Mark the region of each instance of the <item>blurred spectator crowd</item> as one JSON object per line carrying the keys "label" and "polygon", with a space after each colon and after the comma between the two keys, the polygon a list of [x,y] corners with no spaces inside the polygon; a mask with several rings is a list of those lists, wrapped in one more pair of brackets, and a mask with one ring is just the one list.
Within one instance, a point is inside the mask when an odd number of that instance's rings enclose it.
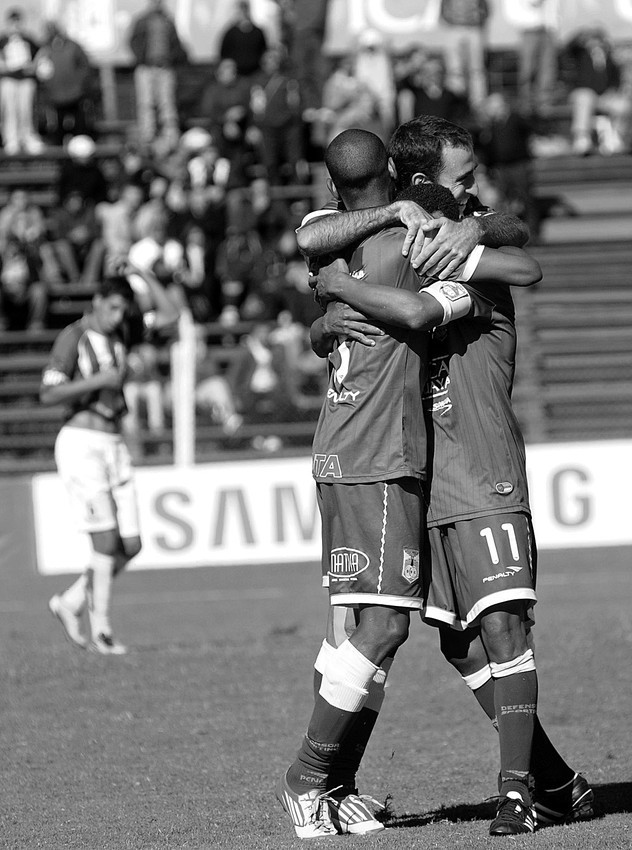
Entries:
{"label": "blurred spectator crowd", "polygon": [[[240,322],[254,322],[254,330],[237,346],[228,371],[210,359],[201,332],[198,405],[229,434],[238,429],[246,409],[275,412],[280,393],[296,400],[320,391],[320,373],[309,351],[308,328],[317,313],[294,234],[305,213],[320,199],[314,185],[324,147],[341,131],[352,126],[371,130],[387,141],[396,125],[422,113],[437,115],[470,128],[476,141],[483,180],[493,205],[524,217],[537,240],[540,218],[530,169],[542,124],[555,108],[570,106],[569,150],[581,155],[629,152],[632,87],[630,55],[616,51],[607,35],[597,26],[583,27],[569,43],[559,43],[556,19],[557,0],[513,0],[522,7],[516,83],[512,94],[491,85],[485,33],[492,0],[442,0],[441,11],[447,35],[443,49],[419,42],[395,53],[377,30],[361,31],[351,54],[327,58],[323,53],[327,0],[278,0],[278,37],[274,41],[253,21],[248,0],[236,0],[234,19],[220,37],[218,61],[183,107],[178,85],[189,59],[164,0],[150,0],[129,26],[128,41],[133,60],[136,121],[114,155],[100,153],[96,119],[100,95],[99,76],[82,47],[67,36],[59,22],[48,21],[41,44],[29,35],[24,12],[16,7],[7,11],[0,40],[0,126],[5,156],[39,157],[50,146],[65,147],[53,204],[41,209],[25,189],[14,189],[0,214],[0,329],[45,329],[51,290],[74,283],[87,287],[125,261],[154,273],[180,306],[187,307],[199,327],[215,321],[228,333]],[[154,351],[136,352],[136,378],[128,400],[133,411],[143,404],[150,426],[160,431],[164,424],[163,407],[152,390],[158,368]]]}

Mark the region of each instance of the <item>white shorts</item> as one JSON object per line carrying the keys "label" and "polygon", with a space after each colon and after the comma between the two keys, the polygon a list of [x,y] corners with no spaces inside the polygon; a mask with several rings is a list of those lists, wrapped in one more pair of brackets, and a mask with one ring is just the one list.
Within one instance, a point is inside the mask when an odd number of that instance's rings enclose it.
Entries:
{"label": "white shorts", "polygon": [[118,529],[121,538],[139,537],[139,526],[137,500],[130,454],[121,435],[70,426],[63,426],[55,443],[55,458],[59,474],[69,493],[72,511],[79,530],[83,532],[93,533]]}

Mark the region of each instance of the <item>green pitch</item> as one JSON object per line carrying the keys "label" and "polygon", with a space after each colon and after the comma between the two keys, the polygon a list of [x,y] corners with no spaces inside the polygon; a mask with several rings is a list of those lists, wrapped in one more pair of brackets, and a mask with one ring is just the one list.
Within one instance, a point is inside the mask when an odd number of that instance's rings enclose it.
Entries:
{"label": "green pitch", "polygon": [[[311,710],[311,667],[322,637],[326,608],[317,566],[226,568],[129,573],[115,589],[114,627],[132,651],[124,659],[93,656],[67,645],[45,602],[68,581],[20,573],[18,564],[3,566],[0,600],[0,847],[97,850],[216,849],[280,850],[302,846],[274,798],[274,785],[281,771],[293,758]],[[536,637],[541,721],[564,756],[595,788],[597,818],[592,822],[544,829],[532,836],[508,839],[488,837],[498,763],[495,733],[461,680],[439,657],[435,632],[414,619],[410,638],[393,669],[384,709],[365,757],[359,789],[387,803],[387,830],[372,838],[346,837],[325,840],[327,846],[412,850],[506,847],[563,850],[627,849],[632,847],[632,552],[614,549],[541,555]]]}

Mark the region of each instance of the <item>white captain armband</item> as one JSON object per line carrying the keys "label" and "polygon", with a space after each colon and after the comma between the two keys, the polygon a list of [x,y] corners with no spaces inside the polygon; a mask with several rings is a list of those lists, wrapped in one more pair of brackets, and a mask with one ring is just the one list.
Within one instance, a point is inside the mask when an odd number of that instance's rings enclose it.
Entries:
{"label": "white captain armband", "polygon": [[422,289],[421,292],[429,294],[440,304],[443,309],[443,318],[438,326],[442,326],[447,324],[451,321],[465,316],[469,313],[472,303],[471,297],[467,289],[458,282],[445,280],[439,280]]}
{"label": "white captain armband", "polygon": [[484,249],[484,245],[477,245],[469,255],[467,259],[461,267],[461,269],[456,279],[465,282],[470,280],[478,265]]}

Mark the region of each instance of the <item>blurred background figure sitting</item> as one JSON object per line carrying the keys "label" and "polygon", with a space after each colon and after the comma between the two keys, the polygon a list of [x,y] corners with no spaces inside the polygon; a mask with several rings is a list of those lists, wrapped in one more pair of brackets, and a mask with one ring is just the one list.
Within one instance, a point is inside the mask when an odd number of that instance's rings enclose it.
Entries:
{"label": "blurred background figure sitting", "polygon": [[82,194],[73,190],[65,196],[61,206],[54,209],[49,216],[48,226],[52,244],[64,279],[71,283],[96,286],[99,277],[102,249],[98,239],[98,229],[94,207],[86,201]]}
{"label": "blurred background figure sitting", "polygon": [[47,285],[41,278],[41,266],[36,257],[27,253],[17,239],[9,238],[5,244],[0,257],[0,330],[19,330],[40,331],[45,328],[48,300]]}
{"label": "blurred background figure sitting", "polygon": [[209,418],[212,423],[220,425],[224,434],[229,437],[237,433],[243,422],[243,417],[238,413],[235,399],[229,382],[221,373],[216,360],[210,352],[203,327],[198,325],[196,339],[196,381],[195,398],[197,411],[204,416]]}
{"label": "blurred background figure sitting", "polygon": [[36,92],[35,67],[34,59],[37,52],[37,43],[23,31],[23,12],[15,7],[6,13],[6,30],[0,37],[0,118],[4,151],[8,155],[14,155],[22,151],[31,155],[41,153],[43,144],[34,127],[34,104]]}
{"label": "blurred background figure sitting", "polygon": [[615,57],[612,45],[601,27],[584,28],[570,41],[563,55],[564,68],[570,89],[569,97],[572,113],[571,128],[572,151],[579,155],[588,155],[596,150],[605,155],[625,152],[630,146],[629,132],[632,101],[622,85],[622,70]]}

